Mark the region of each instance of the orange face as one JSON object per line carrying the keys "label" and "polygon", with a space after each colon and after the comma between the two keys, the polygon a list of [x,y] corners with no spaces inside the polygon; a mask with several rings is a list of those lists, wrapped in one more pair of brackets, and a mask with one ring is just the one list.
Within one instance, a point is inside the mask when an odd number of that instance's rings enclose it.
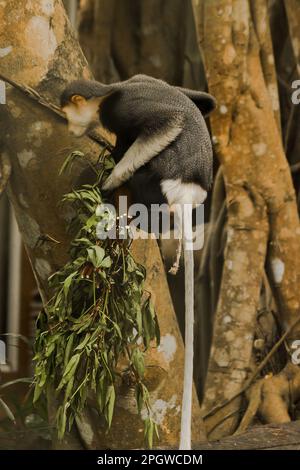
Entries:
{"label": "orange face", "polygon": [[99,120],[98,112],[101,99],[97,97],[86,100],[83,96],[79,95],[73,95],[69,103],[62,108],[62,110],[66,115],[68,122],[68,128],[71,133],[78,137],[82,136],[87,130],[91,124],[91,123]]}

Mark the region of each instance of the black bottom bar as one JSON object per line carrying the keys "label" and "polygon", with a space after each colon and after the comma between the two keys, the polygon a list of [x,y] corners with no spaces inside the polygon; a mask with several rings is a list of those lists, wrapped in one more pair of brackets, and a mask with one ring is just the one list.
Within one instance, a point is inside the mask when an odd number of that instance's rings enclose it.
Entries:
{"label": "black bottom bar", "polygon": [[273,463],[277,465],[299,464],[300,460],[300,453],[296,451],[273,450],[263,451],[189,451],[115,451],[41,451],[27,450],[25,451],[0,451],[0,456],[1,468],[8,469],[10,465],[19,468],[36,468],[40,469],[51,468],[54,470],[53,465],[59,465],[61,469],[66,468],[70,469],[77,468],[85,469],[86,468],[113,468],[115,465],[122,469],[129,469],[144,468],[156,466],[183,466],[187,465],[195,467],[215,465],[219,465],[223,466],[235,464],[240,464],[244,466],[252,466],[256,464],[266,464],[270,465]]}

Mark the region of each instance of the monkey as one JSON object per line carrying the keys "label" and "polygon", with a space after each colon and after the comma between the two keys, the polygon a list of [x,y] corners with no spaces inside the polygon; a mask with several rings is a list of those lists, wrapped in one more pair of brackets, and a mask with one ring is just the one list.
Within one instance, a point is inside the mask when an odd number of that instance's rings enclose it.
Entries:
{"label": "monkey", "polygon": [[61,107],[67,118],[69,131],[78,137],[83,135],[97,123],[116,135],[116,144],[113,153],[116,165],[102,187],[103,191],[112,191],[127,182],[142,203],[148,207],[154,203],[167,202],[170,212],[177,214],[183,234],[173,271],[177,270],[183,243],[185,278],[185,349],[183,391],[181,414],[181,425],[179,449],[184,450],[191,449],[192,390],[193,384],[194,264],[192,248],[192,208],[203,203],[212,184],[213,174],[213,154],[210,136],[204,118],[217,107],[214,97],[208,93],[172,86],[161,80],[145,75],[136,75],[127,80],[111,84],[105,84],[90,80],[77,80],[69,83],[61,95]]}

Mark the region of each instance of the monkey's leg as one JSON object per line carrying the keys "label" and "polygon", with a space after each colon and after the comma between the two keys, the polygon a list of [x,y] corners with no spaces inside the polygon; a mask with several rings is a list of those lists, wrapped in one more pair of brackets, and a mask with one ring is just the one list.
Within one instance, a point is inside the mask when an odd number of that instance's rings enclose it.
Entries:
{"label": "monkey's leg", "polygon": [[174,234],[175,236],[177,232],[178,237],[178,241],[176,249],[176,257],[172,266],[169,270],[169,274],[176,275],[178,271],[180,264],[180,260],[182,252],[182,226],[183,222],[182,211],[182,206],[177,204],[171,207],[171,210],[174,211]]}
{"label": "monkey's leg", "polygon": [[170,118],[163,128],[159,131],[150,136],[141,134],[137,138],[131,146],[125,153],[121,159],[116,165],[102,187],[103,190],[112,190],[129,180],[132,175],[140,168],[148,163],[153,158],[161,152],[171,143],[175,140],[182,131],[181,119],[180,115],[176,120]]}
{"label": "monkey's leg", "polygon": [[184,256],[185,278],[185,348],[184,371],[183,394],[181,416],[181,424],[180,441],[179,450],[191,450],[191,430],[192,408],[193,371],[194,339],[194,268],[193,247],[192,216],[192,204],[183,204],[183,236]]}

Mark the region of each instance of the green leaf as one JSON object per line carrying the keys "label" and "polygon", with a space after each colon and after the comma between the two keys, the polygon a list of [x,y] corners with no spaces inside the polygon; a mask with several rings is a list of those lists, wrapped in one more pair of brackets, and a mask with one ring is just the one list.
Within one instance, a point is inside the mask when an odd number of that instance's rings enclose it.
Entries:
{"label": "green leaf", "polygon": [[45,369],[43,369],[41,370],[40,379],[38,385],[41,389],[44,386],[47,380],[47,374]]}
{"label": "green leaf", "polygon": [[46,346],[45,356],[48,357],[50,356],[55,349],[56,345],[55,342],[52,342]]}
{"label": "green leaf", "polygon": [[85,347],[91,338],[91,334],[90,333],[86,333],[84,340],[74,349],[74,351],[78,351],[79,349],[79,351],[85,348]]}
{"label": "green leaf", "polygon": [[62,439],[65,433],[66,425],[66,419],[67,405],[63,405],[58,408],[56,419],[57,420],[58,432],[58,439]]}
{"label": "green leaf", "polygon": [[103,268],[107,268],[111,267],[112,263],[112,261],[110,257],[108,256],[106,257],[102,260],[100,267],[101,266]]}
{"label": "green leaf", "polygon": [[68,363],[69,359],[73,344],[75,336],[75,335],[73,332],[69,337],[67,341],[66,350],[65,348],[64,363],[64,369]]}
{"label": "green leaf", "polygon": [[160,340],[160,334],[156,314],[154,308],[150,299],[147,299],[144,304],[142,309],[143,323],[143,333],[144,343],[147,349],[148,348],[151,340],[156,339],[158,345]]}
{"label": "green leaf", "polygon": [[90,261],[93,265],[95,268],[99,268],[101,265],[101,263],[105,255],[105,253],[104,249],[97,245],[95,245],[92,247],[87,249],[88,255],[88,261]]}
{"label": "green leaf", "polygon": [[66,377],[74,374],[79,362],[81,354],[74,354],[76,355],[72,356],[68,363],[64,372],[63,377]]}
{"label": "green leaf", "polygon": [[68,398],[71,396],[73,390],[74,380],[74,375],[68,382],[67,386],[65,390],[64,401],[66,403]]}
{"label": "green leaf", "polygon": [[38,385],[40,384],[36,384],[34,390],[33,403],[35,404],[37,402],[41,395],[44,390],[43,388]]}
{"label": "green leaf", "polygon": [[65,297],[67,297],[70,287],[72,283],[73,278],[77,275],[77,271],[72,273],[65,279],[65,280],[63,284],[64,292]]}
{"label": "green leaf", "polygon": [[105,416],[108,424],[108,428],[110,428],[112,420],[114,408],[115,400],[115,390],[113,385],[110,385],[108,388],[106,398],[106,409]]}
{"label": "green leaf", "polygon": [[114,325],[114,329],[115,329],[120,339],[122,339],[123,338],[121,330],[119,326],[116,322],[112,321],[113,325]]}
{"label": "green leaf", "polygon": [[61,175],[69,168],[71,169],[73,163],[75,159],[79,157],[83,159],[84,155],[82,152],[78,151],[73,151],[65,160],[59,172],[59,175]]}
{"label": "green leaf", "polygon": [[92,227],[97,225],[99,220],[98,221],[98,216],[97,218],[96,214],[94,214],[86,221],[85,226],[85,228],[88,230],[90,230]]}
{"label": "green leaf", "polygon": [[137,328],[139,335],[142,335],[143,330],[142,325],[142,311],[140,305],[139,305],[135,303],[133,307],[134,307],[136,315]]}
{"label": "green leaf", "polygon": [[76,371],[81,355],[82,354],[78,353],[71,357],[66,367],[62,378],[57,388],[57,391],[61,390],[64,385],[73,377]]}
{"label": "green leaf", "polygon": [[109,158],[105,159],[104,163],[106,171],[107,170],[111,170],[115,165],[113,161],[108,159]]}
{"label": "green leaf", "polygon": [[144,436],[147,444],[150,449],[152,449],[153,445],[153,439],[154,427],[154,423],[151,418],[147,418],[145,421],[145,427]]}
{"label": "green leaf", "polygon": [[143,377],[145,368],[144,363],[144,358],[143,354],[140,350],[139,348],[135,348],[131,356],[131,360],[133,365],[139,376],[140,377],[142,378]]}
{"label": "green leaf", "polygon": [[104,411],[106,395],[106,388],[107,390],[106,383],[106,378],[104,374],[100,377],[97,388],[97,392],[96,397],[98,406],[101,413]]}
{"label": "green leaf", "polygon": [[137,382],[136,387],[136,391],[135,389],[136,395],[136,401],[139,414],[140,413],[141,413],[144,403],[143,391],[139,382],[138,384]]}
{"label": "green leaf", "polygon": [[83,246],[90,246],[92,245],[91,240],[87,239],[89,238],[82,237],[80,238],[78,238],[74,240],[73,245],[75,245],[77,247],[82,245]]}

